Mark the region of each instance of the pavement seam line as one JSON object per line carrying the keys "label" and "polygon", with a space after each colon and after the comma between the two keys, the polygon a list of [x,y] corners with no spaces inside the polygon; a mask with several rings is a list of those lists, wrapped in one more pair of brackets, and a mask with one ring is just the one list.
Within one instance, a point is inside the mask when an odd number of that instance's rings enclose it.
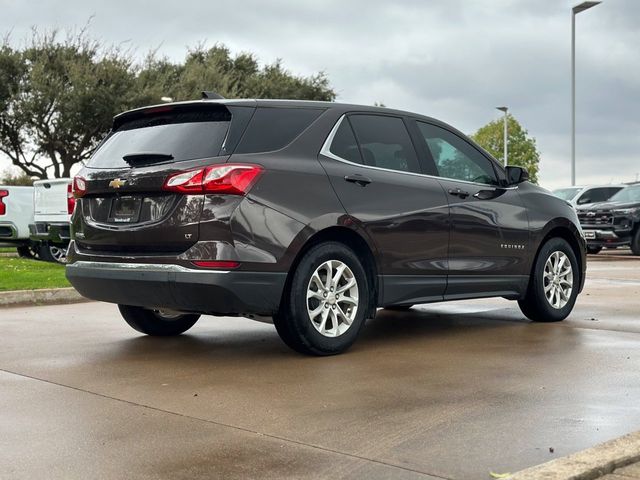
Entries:
{"label": "pavement seam line", "polygon": [[192,420],[200,421],[221,427],[249,433],[260,437],[264,437],[326,452],[340,455],[355,459],[366,461],[402,470],[445,480],[453,480],[452,478],[422,471],[354,454],[335,450],[319,445],[304,443],[304,442],[272,434],[264,433],[244,427],[224,423],[217,421],[163,409],[162,408],[141,404],[136,402],[107,395],[41,378],[0,368],[0,371],[8,374],[26,378],[69,389],[110,400],[125,403],[130,405]]}

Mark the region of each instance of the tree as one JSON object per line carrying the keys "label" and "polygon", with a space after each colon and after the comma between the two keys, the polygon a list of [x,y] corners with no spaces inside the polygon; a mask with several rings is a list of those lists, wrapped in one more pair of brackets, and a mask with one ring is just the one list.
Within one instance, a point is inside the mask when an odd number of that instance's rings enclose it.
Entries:
{"label": "tree", "polygon": [[219,44],[207,49],[201,45],[188,51],[184,63],[174,64],[165,58],[158,58],[152,54],[147,57],[138,76],[141,90],[144,96],[157,100],[163,96],[168,96],[177,101],[198,98],[203,90],[214,91],[226,98],[265,98],[298,99],[333,101],[336,95],[329,85],[328,79],[323,72],[307,77],[297,76],[284,69],[281,60],[261,67],[253,54],[241,53],[233,57],[226,46]]}
{"label": "tree", "polygon": [[[508,135],[508,163],[511,165],[516,165],[527,169],[529,173],[531,182],[537,183],[537,177],[539,169],[540,154],[537,149],[535,137],[530,137],[528,133],[510,113],[507,117]],[[497,119],[480,128],[472,137],[477,143],[485,149],[498,160],[504,161],[504,128],[503,119]]]}
{"label": "tree", "polygon": [[0,47],[0,151],[26,175],[38,178],[67,177],[74,165],[89,158],[94,148],[110,129],[113,116],[122,111],[159,102],[167,96],[177,100],[198,99],[202,90],[213,90],[228,98],[283,98],[333,101],[336,96],[323,72],[308,77],[296,76],[284,69],[280,60],[261,67],[253,54],[245,53],[233,56],[223,44],[207,49],[201,46],[187,52],[184,62],[174,63],[151,52],[139,66],[128,53],[112,47],[106,48],[88,37],[85,30],[61,40],[57,31],[40,35],[35,29],[29,43],[22,49],[11,48],[7,38]]}
{"label": "tree", "polygon": [[0,180],[0,185],[11,186],[32,186],[34,181],[35,180],[23,172],[19,174],[14,174],[10,171],[5,171]]}
{"label": "tree", "polygon": [[135,81],[130,58],[116,49],[106,51],[95,41],[89,40],[83,31],[60,41],[56,31],[40,35],[35,30],[29,44],[22,51],[11,48],[6,39],[0,50],[0,151],[27,175],[40,178],[69,176],[73,165],[88,158],[96,144],[105,134],[114,115],[131,105],[130,99]]}

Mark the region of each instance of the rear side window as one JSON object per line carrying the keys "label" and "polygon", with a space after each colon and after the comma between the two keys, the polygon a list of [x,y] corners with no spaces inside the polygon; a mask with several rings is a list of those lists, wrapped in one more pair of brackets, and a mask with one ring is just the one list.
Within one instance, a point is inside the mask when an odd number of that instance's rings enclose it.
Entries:
{"label": "rear side window", "polygon": [[418,173],[420,171],[416,153],[402,118],[378,115],[364,115],[357,114],[348,116],[359,144],[365,165],[394,170]]}
{"label": "rear side window", "polygon": [[135,154],[148,153],[161,154],[157,157],[149,156],[144,159],[145,164],[165,162],[169,161],[173,162],[218,156],[231,121],[231,115],[225,107],[217,106],[193,108],[175,107],[168,107],[153,108],[132,114],[131,118],[126,117],[114,125],[115,129],[105,140],[86,165],[92,168],[120,168],[133,166],[122,157]]}
{"label": "rear side window", "polygon": [[241,154],[274,151],[283,148],[289,144],[313,122],[325,110],[306,108],[266,108],[262,107],[257,109],[235,152]]}
{"label": "rear side window", "polygon": [[362,160],[358,146],[352,129],[347,119],[343,118],[331,144],[330,151],[333,154],[341,158],[355,163],[362,164]]}

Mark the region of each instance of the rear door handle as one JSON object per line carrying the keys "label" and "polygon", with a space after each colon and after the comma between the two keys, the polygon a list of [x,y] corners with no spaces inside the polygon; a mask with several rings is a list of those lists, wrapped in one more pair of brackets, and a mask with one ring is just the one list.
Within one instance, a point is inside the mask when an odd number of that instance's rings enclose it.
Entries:
{"label": "rear door handle", "polygon": [[449,189],[448,192],[450,195],[457,196],[463,199],[469,196],[469,192],[463,191],[459,188],[455,188],[457,189]]}
{"label": "rear door handle", "polygon": [[356,183],[362,187],[364,187],[372,182],[373,181],[369,178],[359,174],[356,174],[352,175],[348,175],[344,177],[345,181],[352,183]]}

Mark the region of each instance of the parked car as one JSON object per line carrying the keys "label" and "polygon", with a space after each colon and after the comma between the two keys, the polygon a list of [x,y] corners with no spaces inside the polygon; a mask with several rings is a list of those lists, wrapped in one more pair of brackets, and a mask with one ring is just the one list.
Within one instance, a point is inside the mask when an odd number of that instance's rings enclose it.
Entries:
{"label": "parked car", "polygon": [[503,297],[517,301],[525,315],[536,322],[560,321],[569,315],[583,286],[586,266],[585,244],[574,208],[528,181],[527,171],[513,166],[505,168],[458,130],[432,118],[393,109],[319,102],[252,100],[205,100],[155,106],[126,112],[115,117],[111,132],[73,182],[78,202],[72,220],[74,236],[69,247],[67,278],[84,297],[118,304],[122,316],[135,330],[152,335],[177,335],[191,328],[202,314],[272,319],[283,341],[297,351],[321,356],[347,350],[377,307],[405,308],[422,303],[484,297]]}
{"label": "parked car", "polygon": [[70,219],[76,202],[72,192],[72,180],[68,178],[41,180],[34,182],[34,212],[33,223],[29,225],[31,240],[38,245],[39,258],[46,261],[62,263],[66,262],[66,254],[70,238]]}
{"label": "parked car", "polygon": [[597,254],[605,247],[611,247],[630,246],[634,255],[640,255],[640,184],[625,187],[606,202],[594,204],[577,209],[579,219],[582,226],[587,243],[588,253]]}
{"label": "parked car", "polygon": [[556,196],[571,203],[573,206],[585,205],[607,201],[610,198],[625,187],[624,185],[599,185],[597,186],[581,186],[567,187],[554,190],[552,193]]}
{"label": "parked car", "polygon": [[33,220],[34,211],[33,202],[33,194],[34,188],[27,186],[0,186],[0,246],[5,247],[16,247],[20,256],[27,257],[31,257],[34,253],[29,236],[29,225]]}

